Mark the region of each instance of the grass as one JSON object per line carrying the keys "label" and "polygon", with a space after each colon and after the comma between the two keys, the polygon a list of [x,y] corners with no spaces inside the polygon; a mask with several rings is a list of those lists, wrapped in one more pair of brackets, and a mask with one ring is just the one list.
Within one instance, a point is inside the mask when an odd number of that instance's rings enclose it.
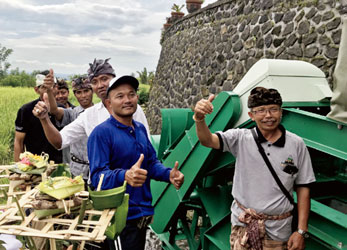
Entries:
{"label": "grass", "polygon": [[[0,165],[5,165],[13,163],[13,148],[15,129],[15,120],[19,109],[22,105],[38,98],[38,94],[34,90],[34,88],[18,87],[0,87],[0,114],[1,112],[0,121]],[[75,105],[79,105],[71,90],[70,97],[70,101]],[[93,101],[95,103],[101,100],[94,95]]]}
{"label": "grass", "polygon": [[0,121],[0,165],[10,164],[13,160],[13,147],[15,127],[14,125],[17,114],[18,109],[24,104],[38,98],[38,96],[33,88],[26,88],[0,87],[0,114],[1,112]]}

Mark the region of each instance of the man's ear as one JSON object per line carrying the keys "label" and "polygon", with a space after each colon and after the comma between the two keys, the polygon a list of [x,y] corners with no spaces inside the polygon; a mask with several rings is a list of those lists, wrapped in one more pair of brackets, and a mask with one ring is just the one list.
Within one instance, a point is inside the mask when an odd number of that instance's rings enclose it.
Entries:
{"label": "man's ear", "polygon": [[41,94],[39,92],[39,87],[35,86],[34,89],[37,94]]}
{"label": "man's ear", "polygon": [[252,121],[255,121],[254,116],[254,114],[253,113],[249,111],[248,114]]}
{"label": "man's ear", "polygon": [[111,108],[111,103],[109,98],[108,96],[105,100],[105,103],[107,108]]}

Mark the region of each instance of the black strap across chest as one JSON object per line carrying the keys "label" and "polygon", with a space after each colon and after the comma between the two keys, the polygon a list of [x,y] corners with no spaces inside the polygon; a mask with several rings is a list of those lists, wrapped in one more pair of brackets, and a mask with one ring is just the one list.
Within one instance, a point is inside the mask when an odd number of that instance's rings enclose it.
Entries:
{"label": "black strap across chest", "polygon": [[273,168],[264,150],[259,141],[258,136],[255,130],[255,128],[253,129],[251,129],[252,134],[255,141],[258,147],[258,149],[263,158],[271,173],[281,190],[288,199],[293,206],[295,203],[293,198],[289,193],[288,191],[284,186]]}

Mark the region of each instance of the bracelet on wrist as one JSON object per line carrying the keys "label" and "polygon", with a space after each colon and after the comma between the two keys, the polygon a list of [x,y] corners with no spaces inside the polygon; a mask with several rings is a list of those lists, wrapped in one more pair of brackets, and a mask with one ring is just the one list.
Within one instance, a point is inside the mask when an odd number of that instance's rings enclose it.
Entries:
{"label": "bracelet on wrist", "polygon": [[205,118],[199,119],[197,119],[195,114],[194,113],[193,117],[192,117],[195,122],[199,123],[204,122]]}

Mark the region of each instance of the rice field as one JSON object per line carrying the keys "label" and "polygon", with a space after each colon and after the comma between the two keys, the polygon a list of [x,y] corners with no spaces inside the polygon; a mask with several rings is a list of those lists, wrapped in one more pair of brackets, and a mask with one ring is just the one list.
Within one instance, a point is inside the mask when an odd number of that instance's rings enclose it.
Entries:
{"label": "rice field", "polygon": [[13,154],[14,128],[14,124],[16,117],[18,109],[24,104],[39,97],[33,88],[22,88],[4,87],[0,87],[0,114],[1,112],[0,121],[0,164],[3,165],[11,163],[13,160]]}
{"label": "rice field", "polygon": [[[34,91],[34,88],[18,87],[0,87],[0,145],[0,165],[4,165],[9,164],[13,161],[13,145],[14,139],[15,127],[14,123],[16,118],[18,109],[24,104],[36,99],[40,96]],[[70,101],[74,104],[79,105],[72,93],[70,91]]]}

